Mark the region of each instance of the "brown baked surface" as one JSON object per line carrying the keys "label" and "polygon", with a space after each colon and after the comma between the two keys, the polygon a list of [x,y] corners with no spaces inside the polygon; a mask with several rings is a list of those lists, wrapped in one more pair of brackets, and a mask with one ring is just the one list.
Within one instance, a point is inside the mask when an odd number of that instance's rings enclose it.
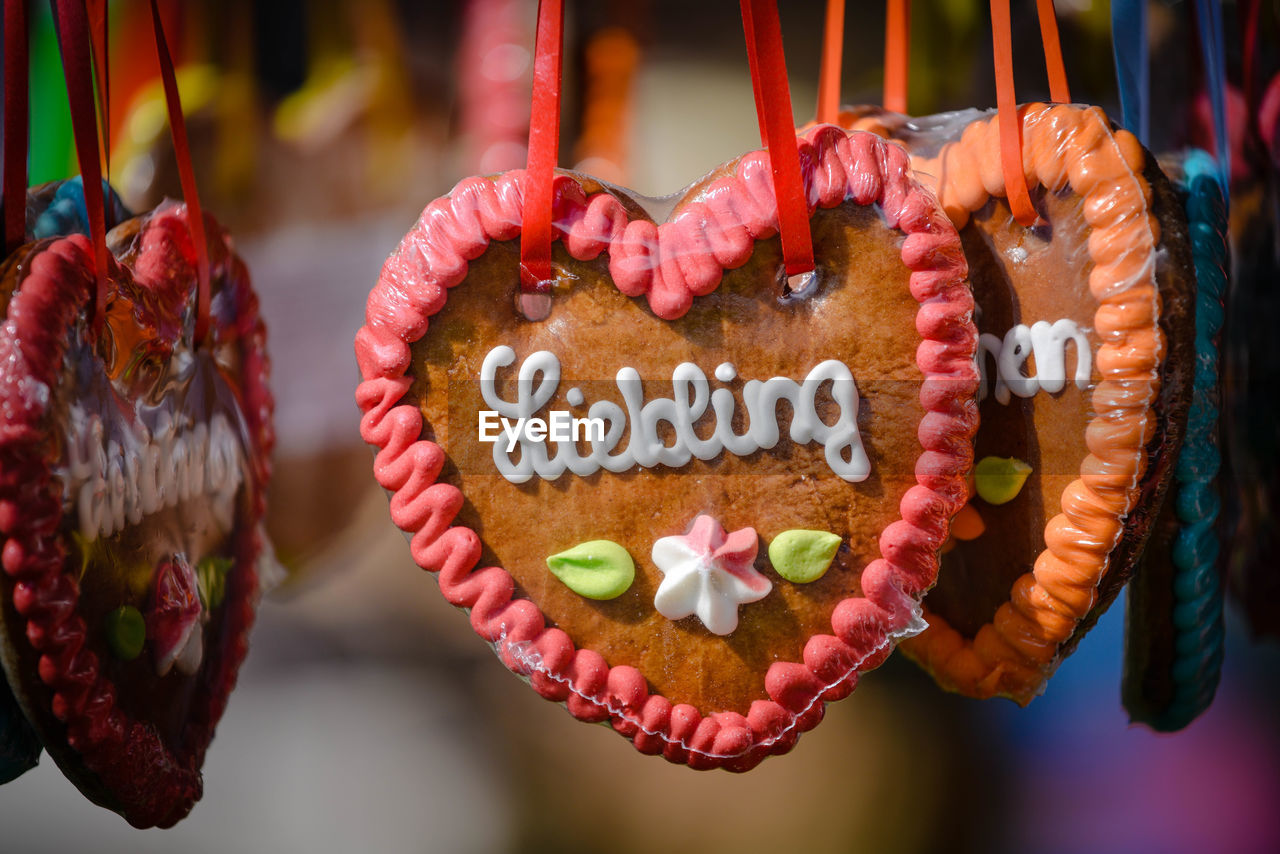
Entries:
{"label": "brown baked surface", "polygon": [[[620,294],[608,278],[606,254],[591,262],[575,262],[556,244],[556,263],[564,272],[548,319],[531,323],[513,308],[518,272],[518,241],[492,242],[413,348],[413,385],[406,398],[420,401],[427,424],[423,434],[448,452],[441,480],[459,486],[467,500],[457,521],[477,531],[485,547],[481,565],[499,564],[515,578],[519,595],[531,600],[579,646],[599,652],[610,666],[633,665],[648,677],[650,689],[703,711],[748,711],[752,700],[765,699],[764,674],[774,660],[799,661],[808,636],[831,631],[830,614],[840,600],[858,594],[861,569],[878,556],[877,535],[899,516],[899,502],[914,480],[921,409],[916,311],[900,254],[902,235],[884,225],[877,209],[848,204],[815,213],[811,222],[821,281],[802,296],[785,296],[777,280],[780,258],[777,238],[759,243],[747,265],[727,273],[713,294],[697,298],[686,316],[671,322],[654,317],[643,301]],[[846,483],[829,470],[820,444],[797,445],[784,433],[791,418],[786,405],[779,407],[783,438],[774,449],[742,457],[725,454],[676,469],[662,467],[511,484],[495,472],[491,447],[476,440],[480,366],[488,351],[503,343],[515,349],[517,363],[541,348],[554,352],[562,364],[562,381],[549,407],[586,415],[586,407],[569,407],[563,396],[575,384],[593,401],[621,401],[613,377],[624,366],[636,367],[644,380],[646,400],[672,395],[671,372],[682,361],[694,362],[709,377],[722,361],[737,367],[735,431],[743,433],[742,382],[779,376],[801,381],[815,364],[834,357],[849,366],[859,387],[859,429],[871,463],[871,477],[860,483]],[[698,513],[710,513],[729,531],[752,526],[761,538],[755,566],[775,584],[764,600],[740,607],[738,630],[725,637],[713,636],[695,616],[673,622],[654,611],[653,597],[662,576],[649,557],[655,539],[685,533]],[[636,563],[636,581],[624,595],[601,603],[580,597],[549,573],[545,558],[587,540],[609,539],[625,547]],[[781,531],[797,528],[830,530],[846,539],[831,569],[817,582],[799,586],[781,579],[767,563],[767,543]],[[513,383],[499,384],[503,399],[514,399]],[[498,374],[503,383],[515,376],[514,364]],[[713,418],[702,419],[698,433],[706,436]]]}

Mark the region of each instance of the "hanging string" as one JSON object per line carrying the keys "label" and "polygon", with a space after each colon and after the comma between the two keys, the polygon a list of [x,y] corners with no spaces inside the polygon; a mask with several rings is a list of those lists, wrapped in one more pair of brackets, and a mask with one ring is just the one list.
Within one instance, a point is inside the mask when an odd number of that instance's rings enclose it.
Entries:
{"label": "hanging string", "polygon": [[1041,32],[1051,99],[1055,103],[1071,103],[1053,0],[1037,0],[1037,11]]}
{"label": "hanging string", "polygon": [[1121,105],[1121,123],[1137,136],[1144,145],[1149,142],[1149,120],[1150,86],[1147,5],[1146,0],[1111,0],[1113,54]]}
{"label": "hanging string", "polygon": [[807,199],[801,171],[777,4],[768,0],[740,0],[749,59],[763,133],[762,141],[770,156],[775,194],[778,205],[780,237],[786,273],[790,276],[811,272],[815,268]]}
{"label": "hanging string", "polygon": [[1031,202],[1021,158],[1021,118],[1018,114],[1014,84],[1009,0],[990,0],[993,36],[994,62],[1002,169],[1005,181],[1007,198],[1011,211],[1018,222],[1028,228],[1038,222],[1037,212]]}
{"label": "hanging string", "polygon": [[[816,122],[835,124],[838,120],[841,84],[843,38],[844,32],[844,0],[827,0],[818,89],[818,101],[816,115]],[[758,115],[760,105],[757,100]]]}
{"label": "hanging string", "polygon": [[755,42],[755,34],[752,10],[748,3],[742,2],[741,7],[748,58],[749,69],[760,135],[763,144],[768,135],[765,119],[765,109],[760,75],[758,65],[758,57]]}
{"label": "hanging string", "polygon": [[[892,112],[906,113],[908,108],[909,52],[910,38],[910,0],[888,0],[886,7],[885,53],[883,106]],[[823,49],[820,69],[818,106],[816,120],[820,123],[838,123],[844,23],[844,0],[828,0],[824,26]]]}
{"label": "hanging string", "polygon": [[87,17],[83,0],[51,0],[56,20],[70,108],[77,158],[81,174],[90,234],[94,252],[96,286],[92,312],[94,332],[99,330],[104,316],[107,287],[108,254],[106,244],[105,211],[94,96],[90,66],[90,41]]}
{"label": "hanging string", "polygon": [[26,192],[28,181],[29,114],[29,40],[26,16],[26,0],[4,0],[4,158],[3,167],[4,253],[6,257],[25,242]]}
{"label": "hanging string", "polygon": [[1231,147],[1228,133],[1226,97],[1225,52],[1221,0],[1196,0],[1196,12],[1199,30],[1199,38],[1204,58],[1206,87],[1210,100],[1214,131],[1215,152],[1224,186],[1229,186]]}
{"label": "hanging string", "polygon": [[885,57],[884,76],[883,105],[886,110],[906,114],[908,107],[908,89],[910,30],[910,0],[888,0],[886,11]]}
{"label": "hanging string", "polygon": [[540,0],[535,45],[535,58],[527,169],[520,244],[521,290],[527,293],[545,293],[549,291],[553,273],[551,265],[554,169],[558,160],[564,12],[562,0]]}
{"label": "hanging string", "polygon": [[157,55],[160,67],[176,161],[188,215],[188,222],[196,254],[198,285],[194,340],[197,346],[206,338],[209,325],[210,299],[210,265],[202,207],[199,200],[182,107],[172,60],[166,40],[157,0],[151,0],[152,21]]}
{"label": "hanging string", "polygon": [[85,0],[89,19],[99,112],[101,118],[100,129],[105,175],[108,185],[110,184],[111,139],[110,104],[109,37],[107,0]]}

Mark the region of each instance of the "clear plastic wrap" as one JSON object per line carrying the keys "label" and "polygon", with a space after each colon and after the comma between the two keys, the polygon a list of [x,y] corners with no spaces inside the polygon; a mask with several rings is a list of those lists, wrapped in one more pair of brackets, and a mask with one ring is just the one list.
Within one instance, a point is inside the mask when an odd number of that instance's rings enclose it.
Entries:
{"label": "clear plastic wrap", "polygon": [[201,792],[200,766],[244,653],[270,549],[260,530],[273,436],[264,331],[244,266],[211,220],[212,299],[209,338],[195,344],[196,274],[186,206],[168,204],[118,226],[107,238],[113,255],[105,304],[95,314],[92,248],[83,236],[41,241],[23,248],[6,267],[6,320],[0,331],[0,395],[5,420],[0,435],[0,507],[5,543],[0,589],[5,597],[2,655],[10,683],[52,757],[87,796],[141,826],[170,825],[186,814]]}
{"label": "clear plastic wrap", "polygon": [[1114,128],[1097,107],[1031,104],[1021,107],[1023,173],[1039,221],[1024,227],[1008,209],[996,114],[970,110],[917,119],[867,109],[846,111],[841,120],[901,142],[911,153],[913,167],[960,230],[978,306],[981,424],[977,437],[974,494],[944,555],[938,585],[925,601],[929,629],[903,646],[945,686],[972,696],[1004,695],[1028,703],[1128,578],[1160,507],[1186,423],[1194,364],[1193,284],[1185,219],[1166,178],[1131,133]]}
{"label": "clear plastic wrap", "polygon": [[919,598],[933,583],[948,521],[964,500],[976,415],[976,332],[959,239],[931,195],[910,178],[906,155],[872,136],[823,127],[800,142],[816,267],[812,274],[787,277],[779,252],[778,215],[766,154],[757,151],[723,166],[675,197],[651,201],[579,174],[560,173],[554,186],[554,279],[536,294],[522,290],[518,248],[526,173],[466,179],[430,205],[384,266],[356,341],[363,438],[377,448],[374,476],[391,494],[391,519],[410,536],[412,554],[509,668],[582,721],[608,722],[640,750],[695,767],[745,770],[787,748],[821,719],[824,702],[842,697],[904,637],[921,630]]}

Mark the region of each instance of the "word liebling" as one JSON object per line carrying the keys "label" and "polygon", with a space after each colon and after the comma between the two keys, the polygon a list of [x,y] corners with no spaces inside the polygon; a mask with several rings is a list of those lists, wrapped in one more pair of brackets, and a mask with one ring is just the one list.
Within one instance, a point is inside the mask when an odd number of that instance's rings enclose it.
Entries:
{"label": "word liebling", "polygon": [[[730,388],[710,389],[708,378],[698,366],[685,361],[672,370],[673,397],[645,401],[641,376],[634,367],[621,367],[614,378],[625,407],[606,399],[591,403],[586,420],[601,422],[599,433],[587,436],[592,452],[581,456],[573,436],[558,439],[541,424],[532,436],[530,419],[550,403],[560,386],[561,366],[556,354],[543,350],[531,354],[518,366],[515,401],[502,400],[497,391],[498,370],[516,362],[514,349],[503,345],[493,348],[483,361],[480,380],[482,396],[494,417],[515,420],[516,441],[494,443],[493,458],[497,470],[511,483],[522,483],[536,475],[552,481],[567,471],[585,477],[602,469],[617,473],[636,467],[683,467],[692,459],[709,460],[726,451],[739,457],[775,447],[780,439],[778,404],[785,400],[792,411],[789,436],[797,444],[816,442],[824,446],[826,462],[833,472],[846,481],[858,482],[870,476],[870,464],[857,427],[858,391],[850,369],[838,360],[825,360],[811,369],[802,383],[785,377],[746,381],[741,391],[749,428],[739,435],[732,427],[738,402]],[[833,424],[826,424],[818,413],[820,391],[827,386],[838,414]],[[726,385],[737,377],[736,367],[726,361],[715,368],[715,378]],[[704,438],[693,428],[709,411],[715,416],[711,435]],[[583,391],[573,386],[564,397],[572,407],[585,405]],[[667,445],[658,433],[661,421],[669,424],[675,440]],[[629,440],[625,448],[617,448],[629,426]],[[551,456],[545,437],[556,447]],[[519,459],[511,457],[518,445]]]}

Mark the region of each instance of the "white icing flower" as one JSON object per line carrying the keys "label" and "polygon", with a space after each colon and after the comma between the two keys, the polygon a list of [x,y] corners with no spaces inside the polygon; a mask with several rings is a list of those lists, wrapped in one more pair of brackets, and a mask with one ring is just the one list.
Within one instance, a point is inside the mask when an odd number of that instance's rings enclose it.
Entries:
{"label": "white icing flower", "polygon": [[753,528],[744,528],[727,535],[722,526],[710,516],[699,515],[688,534],[662,538],[655,542],[652,552],[653,561],[664,576],[654,597],[654,606],[659,613],[673,621],[695,614],[712,633],[723,636],[732,633],[738,626],[738,607],[764,598],[772,589],[772,582],[753,568],[759,542]]}

